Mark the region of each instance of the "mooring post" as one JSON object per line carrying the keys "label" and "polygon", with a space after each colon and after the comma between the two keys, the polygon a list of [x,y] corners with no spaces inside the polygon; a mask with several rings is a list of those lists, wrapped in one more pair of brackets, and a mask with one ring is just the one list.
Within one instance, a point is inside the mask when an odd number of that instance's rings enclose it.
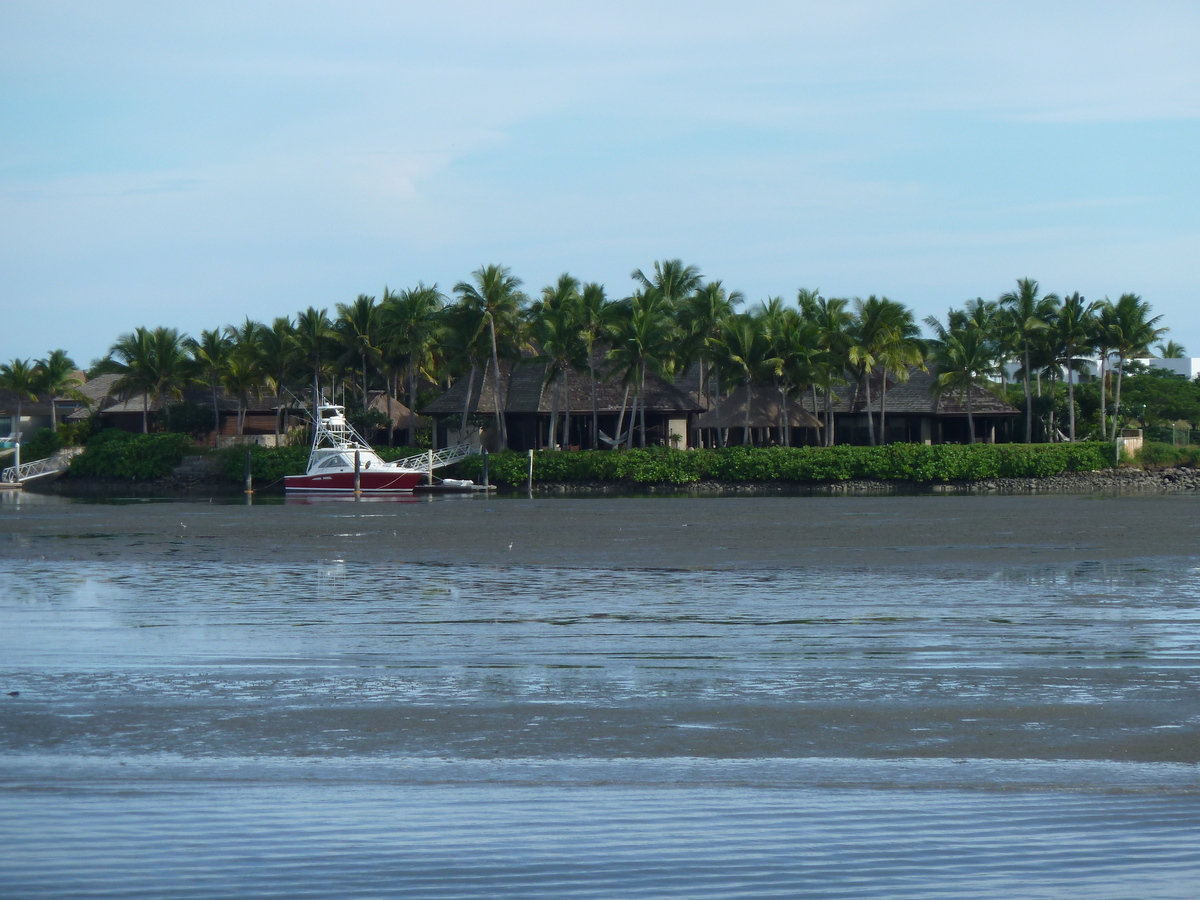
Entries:
{"label": "mooring post", "polygon": [[357,498],[361,497],[361,458],[360,451],[356,449],[354,455],[354,496]]}
{"label": "mooring post", "polygon": [[534,450],[530,449],[528,452],[528,472],[527,489],[530,494],[532,493],[534,460]]}
{"label": "mooring post", "polygon": [[431,448],[427,454],[427,475],[428,483],[431,487],[433,484],[434,452]]}
{"label": "mooring post", "polygon": [[488,451],[486,448],[482,450],[482,482],[485,488],[490,485],[489,478],[489,456]]}
{"label": "mooring post", "polygon": [[252,470],[252,460],[251,451],[247,448],[245,456],[244,489],[244,493],[248,495],[253,493]]}

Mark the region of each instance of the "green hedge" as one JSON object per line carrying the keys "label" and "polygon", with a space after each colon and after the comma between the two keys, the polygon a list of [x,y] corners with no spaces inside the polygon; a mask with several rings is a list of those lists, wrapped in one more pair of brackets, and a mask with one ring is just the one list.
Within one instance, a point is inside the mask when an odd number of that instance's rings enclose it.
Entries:
{"label": "green hedge", "polygon": [[179,463],[191,441],[184,434],[135,434],[113,429],[106,429],[88,440],[85,451],[72,459],[70,469],[71,476],[87,476],[144,480],[151,480],[168,476]]}
{"label": "green hedge", "polygon": [[[784,448],[729,448],[721,450],[677,450],[660,448],[625,451],[572,451],[535,453],[534,482],[605,481],[609,482],[689,484],[704,480],[744,482],[821,482],[866,479],[900,480],[923,483],[1010,477],[1046,477],[1070,471],[1091,471],[1111,466],[1113,445],[1101,442],[1046,445],[1005,444],[947,445],[895,444],[882,447],[851,446]],[[515,486],[525,483],[528,470],[527,453],[502,452],[489,455],[489,477],[493,484]],[[461,475],[478,480],[483,472],[480,458],[472,457],[460,464]]]}
{"label": "green hedge", "polygon": [[1135,460],[1148,468],[1154,469],[1181,466],[1194,466],[1200,463],[1200,448],[1189,446],[1183,446],[1177,447],[1170,444],[1157,442],[1146,442]]}

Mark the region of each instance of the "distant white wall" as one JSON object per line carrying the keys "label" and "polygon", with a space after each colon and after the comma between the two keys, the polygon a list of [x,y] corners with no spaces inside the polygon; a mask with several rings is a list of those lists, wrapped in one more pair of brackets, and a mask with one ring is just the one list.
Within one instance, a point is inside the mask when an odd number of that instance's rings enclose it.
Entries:
{"label": "distant white wall", "polygon": [[1143,358],[1136,361],[1149,366],[1168,370],[1192,380],[1200,373],[1200,358],[1183,358],[1175,359]]}
{"label": "distant white wall", "polygon": [[[1141,358],[1130,361],[1140,363],[1150,367],[1162,368],[1183,376],[1191,380],[1200,375],[1200,358],[1163,359],[1157,358]],[[1095,378],[1099,373],[1099,358],[1089,358],[1082,361],[1082,368],[1085,375]],[[1022,363],[1018,361],[1008,363],[1005,368],[1010,381],[1014,381],[1021,367]],[[1115,366],[1116,360],[1112,359],[1109,364],[1110,368]]]}

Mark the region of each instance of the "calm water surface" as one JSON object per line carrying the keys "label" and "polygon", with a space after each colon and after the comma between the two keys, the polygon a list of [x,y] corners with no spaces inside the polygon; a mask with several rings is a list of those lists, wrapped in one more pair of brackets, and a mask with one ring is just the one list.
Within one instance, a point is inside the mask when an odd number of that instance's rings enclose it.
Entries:
{"label": "calm water surface", "polygon": [[1131,897],[1194,898],[1200,878],[1200,569],[1189,559],[965,570],[784,569],[767,573],[650,569],[371,564],[324,558],[300,564],[122,560],[0,564],[0,688],[0,752],[0,897]]}

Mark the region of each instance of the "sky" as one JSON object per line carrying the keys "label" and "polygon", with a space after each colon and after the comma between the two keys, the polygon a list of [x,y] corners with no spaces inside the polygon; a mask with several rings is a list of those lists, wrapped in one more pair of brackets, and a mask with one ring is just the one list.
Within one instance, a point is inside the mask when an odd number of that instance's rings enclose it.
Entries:
{"label": "sky", "polygon": [[1200,3],[442,3],[8,3],[0,4],[0,359],[37,358],[60,346],[85,365],[135,326],[169,325],[188,332],[352,302],[356,296],[436,282],[446,293],[485,263],[505,264],[535,293],[565,270],[620,297],[632,291],[631,270],[676,257],[745,294],[750,303],[812,287],[829,296],[887,295],[925,317],[979,296],[993,300],[1023,277],[1037,278],[1044,290],[1099,298],[1138,292],[1193,355],[1200,355],[1196,286],[1200,277]]}

